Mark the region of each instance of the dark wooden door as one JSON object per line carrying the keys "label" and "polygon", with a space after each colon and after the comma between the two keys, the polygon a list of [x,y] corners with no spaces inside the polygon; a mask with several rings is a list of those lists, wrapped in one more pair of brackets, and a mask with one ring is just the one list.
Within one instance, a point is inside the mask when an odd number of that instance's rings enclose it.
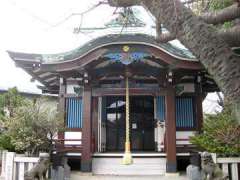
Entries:
{"label": "dark wooden door", "polygon": [[130,117],[131,121],[131,136],[132,150],[139,151],[153,151],[154,149],[154,102],[153,97],[149,96],[132,96],[131,99]]}
{"label": "dark wooden door", "polygon": [[[149,96],[130,96],[130,126],[131,148],[134,151],[154,151],[154,104],[153,97]],[[125,120],[125,97],[121,96],[110,96],[107,97],[106,110],[106,117],[107,139],[106,137],[107,143],[107,151],[124,151],[125,133],[125,125],[126,127]]]}

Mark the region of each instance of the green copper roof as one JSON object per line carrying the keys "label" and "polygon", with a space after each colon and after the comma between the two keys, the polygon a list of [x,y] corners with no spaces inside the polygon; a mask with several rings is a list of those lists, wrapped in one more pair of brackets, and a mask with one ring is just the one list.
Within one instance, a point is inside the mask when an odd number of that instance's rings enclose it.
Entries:
{"label": "green copper roof", "polygon": [[114,27],[142,27],[146,26],[146,22],[145,24],[143,21],[136,17],[132,9],[133,8],[126,7],[128,8],[123,8],[123,11],[119,13],[119,16],[117,18],[113,19],[109,22],[104,25],[109,28]]}
{"label": "green copper roof", "polygon": [[197,61],[196,59],[189,50],[182,48],[181,49],[178,45],[174,45],[170,43],[166,43],[162,44],[158,43],[155,41],[155,37],[144,34],[112,34],[110,35],[103,36],[92,40],[77,48],[71,51],[55,54],[32,54],[13,52],[9,52],[10,55],[13,59],[18,60],[23,60],[45,63],[57,63],[61,62],[68,61],[78,58],[85,55],[90,52],[101,47],[118,44],[139,44],[151,46],[158,48],[167,53],[177,58],[182,60],[193,61]]}
{"label": "green copper roof", "polygon": [[50,54],[40,55],[42,56],[41,60],[46,63],[53,63],[63,61],[71,60],[79,57],[99,47],[102,47],[107,45],[116,44],[144,44],[157,47],[160,48],[173,55],[183,59],[192,61],[196,61],[195,57],[191,54],[191,52],[185,49],[180,48],[169,43],[162,44],[156,43],[155,38],[152,36],[141,34],[131,34],[117,35],[113,34],[115,35],[110,35],[104,36],[94,39],[87,43],[71,51],[63,53],[57,54]]}

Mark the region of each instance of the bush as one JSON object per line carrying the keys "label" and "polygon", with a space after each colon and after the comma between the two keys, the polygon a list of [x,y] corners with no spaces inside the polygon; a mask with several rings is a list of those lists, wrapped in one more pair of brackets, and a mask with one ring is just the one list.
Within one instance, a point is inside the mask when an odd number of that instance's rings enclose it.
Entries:
{"label": "bush", "polygon": [[15,147],[11,142],[11,137],[9,135],[5,134],[1,134],[0,137],[0,148],[4,150],[13,151],[15,151]]}
{"label": "bush", "polygon": [[5,123],[6,130],[5,134],[10,137],[11,144],[15,147],[15,151],[20,152],[28,152],[29,155],[33,155],[38,154],[39,151],[51,151],[52,140],[56,134],[62,126],[61,116],[59,114],[55,106],[49,105],[46,99],[40,99],[35,102],[30,102],[24,106],[18,108],[13,116],[8,118]]}
{"label": "bush", "polygon": [[5,149],[9,151],[16,151],[16,148],[12,141],[11,135],[7,134],[7,129],[6,124],[8,119],[14,116],[16,110],[20,107],[26,105],[27,101],[25,98],[20,95],[16,87],[12,88],[10,88],[6,93],[2,94],[0,94],[0,149]]}
{"label": "bush", "polygon": [[7,92],[1,95],[0,96],[0,149],[5,149],[10,151],[14,151],[18,153],[24,153],[26,152],[30,155],[37,155],[39,151],[51,151],[52,145],[52,140],[58,131],[60,131],[63,126],[62,116],[57,110],[57,104],[50,101],[46,98],[41,98],[32,100],[22,97],[18,92],[16,88],[12,88]]}
{"label": "bush", "polygon": [[223,112],[215,114],[216,115],[206,115],[206,117],[204,120],[203,129],[203,133],[202,133],[191,138],[191,142],[201,148],[212,153],[216,153],[220,155],[225,157],[230,156],[238,156],[240,153],[240,126],[235,119],[233,119],[232,113],[231,109],[227,108],[225,108]]}

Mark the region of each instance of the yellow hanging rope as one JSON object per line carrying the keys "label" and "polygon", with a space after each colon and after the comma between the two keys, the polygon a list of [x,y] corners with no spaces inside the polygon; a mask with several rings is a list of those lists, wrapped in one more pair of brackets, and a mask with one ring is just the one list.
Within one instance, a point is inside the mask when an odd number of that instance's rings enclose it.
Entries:
{"label": "yellow hanging rope", "polygon": [[133,163],[133,161],[130,148],[130,129],[129,112],[129,88],[128,77],[126,77],[126,107],[125,105],[126,109],[126,132],[125,149],[125,153],[123,157],[122,164],[127,165],[129,165]]}

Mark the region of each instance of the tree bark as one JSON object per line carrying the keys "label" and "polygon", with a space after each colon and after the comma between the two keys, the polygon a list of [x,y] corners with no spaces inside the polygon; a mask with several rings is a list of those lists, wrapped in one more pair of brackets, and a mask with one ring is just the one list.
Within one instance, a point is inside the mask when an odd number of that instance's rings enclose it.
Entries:
{"label": "tree bark", "polygon": [[224,22],[233,20],[240,17],[240,8],[238,4],[239,3],[236,3],[232,5],[221,10],[216,11],[214,12],[210,12],[204,13],[204,14],[200,16],[206,23],[213,24],[219,24],[224,23]]}
{"label": "tree bark", "polygon": [[[174,0],[141,0],[133,2],[138,4],[141,2],[143,6],[149,10],[168,30],[171,34],[176,34],[176,38],[191,51],[213,77],[219,87],[226,97],[227,103],[233,105],[235,108],[236,113],[240,114],[240,69],[240,61],[239,57],[234,54],[229,46],[222,38],[217,35],[217,31],[213,26],[209,25],[200,18],[195,15],[192,11],[184,6],[180,1]],[[121,1],[132,1],[130,0],[116,0],[119,7],[121,5]],[[238,116],[238,120],[240,123],[240,117]]]}
{"label": "tree bark", "polygon": [[224,29],[218,32],[218,35],[224,39],[226,43],[227,42],[230,46],[235,47],[239,47],[240,45],[240,25],[238,25],[231,28],[225,29]]}

